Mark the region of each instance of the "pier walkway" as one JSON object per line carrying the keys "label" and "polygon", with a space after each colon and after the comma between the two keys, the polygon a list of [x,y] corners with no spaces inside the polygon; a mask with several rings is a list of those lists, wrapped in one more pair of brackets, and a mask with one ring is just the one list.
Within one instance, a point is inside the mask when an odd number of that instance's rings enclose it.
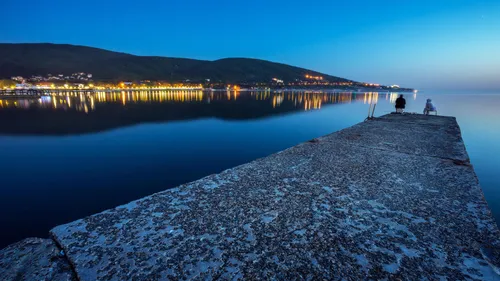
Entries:
{"label": "pier walkway", "polygon": [[462,140],[455,118],[417,115],[387,115],[299,145],[267,157],[207,177],[53,229],[50,239],[33,239],[22,241],[0,251],[0,277],[32,276],[56,280],[188,280],[460,280],[499,280],[500,250],[500,233],[487,205]]}

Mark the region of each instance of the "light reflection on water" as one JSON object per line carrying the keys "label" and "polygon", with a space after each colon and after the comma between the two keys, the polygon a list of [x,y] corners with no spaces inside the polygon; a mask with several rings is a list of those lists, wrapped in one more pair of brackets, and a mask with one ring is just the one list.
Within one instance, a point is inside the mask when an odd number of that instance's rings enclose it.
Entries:
{"label": "light reflection on water", "polygon": [[[50,228],[130,201],[262,157],[316,137],[328,134],[363,121],[367,116],[369,103],[377,103],[375,115],[391,113],[398,93],[269,92],[135,91],[125,91],[116,93],[61,93],[40,97],[0,98],[0,168],[2,172],[0,190],[0,225],[9,231],[0,232],[0,247],[28,236],[45,237]],[[405,93],[408,111],[421,112],[428,97],[433,99],[441,115],[456,116],[461,127],[466,145],[488,201],[496,217],[500,219],[500,177],[495,167],[500,167],[500,130],[499,95],[444,95],[434,92],[416,94]]]}
{"label": "light reflection on water", "polygon": [[[36,97],[29,97],[17,96],[11,100],[7,99],[2,100],[0,95],[0,108],[11,108],[28,109],[33,108],[74,110],[88,113],[96,110],[96,105],[112,103],[126,105],[132,103],[169,103],[173,102],[184,103],[210,103],[214,101],[237,101],[242,94],[245,98],[250,98],[259,101],[268,101],[272,104],[273,108],[279,107],[283,102],[288,102],[293,103],[295,107],[302,108],[305,110],[320,109],[322,104],[348,103],[361,100],[365,103],[377,102],[380,93],[374,92],[363,93],[341,92],[334,93],[322,92],[273,92],[269,91],[261,92],[241,92],[237,91],[217,92],[206,92],[199,90],[187,90],[185,91],[140,91],[104,92],[55,92],[48,95]],[[397,97],[397,93],[383,93],[384,99],[390,99],[393,103]]]}

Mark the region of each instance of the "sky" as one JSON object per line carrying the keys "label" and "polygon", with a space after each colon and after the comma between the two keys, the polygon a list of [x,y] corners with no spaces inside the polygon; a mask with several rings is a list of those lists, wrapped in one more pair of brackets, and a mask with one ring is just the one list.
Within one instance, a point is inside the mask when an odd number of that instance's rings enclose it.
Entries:
{"label": "sky", "polygon": [[106,0],[69,1],[65,0],[23,0],[21,5],[17,0],[0,0],[0,43],[21,43],[44,42],[83,45],[140,55],[194,58],[212,60],[229,57],[244,57],[264,59],[302,67],[358,81],[386,84],[394,84],[421,89],[469,89],[500,90],[500,0],[446,0],[392,1],[353,0],[349,1],[247,0],[167,0],[158,1]]}

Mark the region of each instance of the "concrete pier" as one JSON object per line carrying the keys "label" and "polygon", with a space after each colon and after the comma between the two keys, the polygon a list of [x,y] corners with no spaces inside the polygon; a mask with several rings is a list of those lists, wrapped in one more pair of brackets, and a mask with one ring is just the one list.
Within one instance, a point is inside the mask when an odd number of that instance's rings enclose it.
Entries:
{"label": "concrete pier", "polygon": [[[30,279],[25,276],[28,267],[30,276],[58,280],[207,280],[500,280],[500,233],[487,205],[462,140],[455,118],[417,115],[387,115],[305,143],[267,157],[207,177],[53,229],[49,240],[38,240],[31,246],[24,241],[0,251],[0,275],[15,280]],[[27,265],[11,257],[31,252],[34,258]],[[55,256],[48,263],[42,260],[49,255]]]}

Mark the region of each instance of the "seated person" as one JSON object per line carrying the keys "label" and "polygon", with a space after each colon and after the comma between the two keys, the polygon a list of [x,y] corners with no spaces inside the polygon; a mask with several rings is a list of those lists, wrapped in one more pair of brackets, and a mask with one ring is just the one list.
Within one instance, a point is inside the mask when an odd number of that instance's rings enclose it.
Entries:
{"label": "seated person", "polygon": [[401,96],[397,98],[395,102],[395,106],[397,114],[398,113],[403,113],[406,105],[406,101],[403,96],[404,95],[399,95]]}
{"label": "seated person", "polygon": [[426,106],[425,104],[424,112],[422,112],[426,115],[429,115],[429,112],[437,112],[437,110],[433,103],[431,99],[427,99]]}

